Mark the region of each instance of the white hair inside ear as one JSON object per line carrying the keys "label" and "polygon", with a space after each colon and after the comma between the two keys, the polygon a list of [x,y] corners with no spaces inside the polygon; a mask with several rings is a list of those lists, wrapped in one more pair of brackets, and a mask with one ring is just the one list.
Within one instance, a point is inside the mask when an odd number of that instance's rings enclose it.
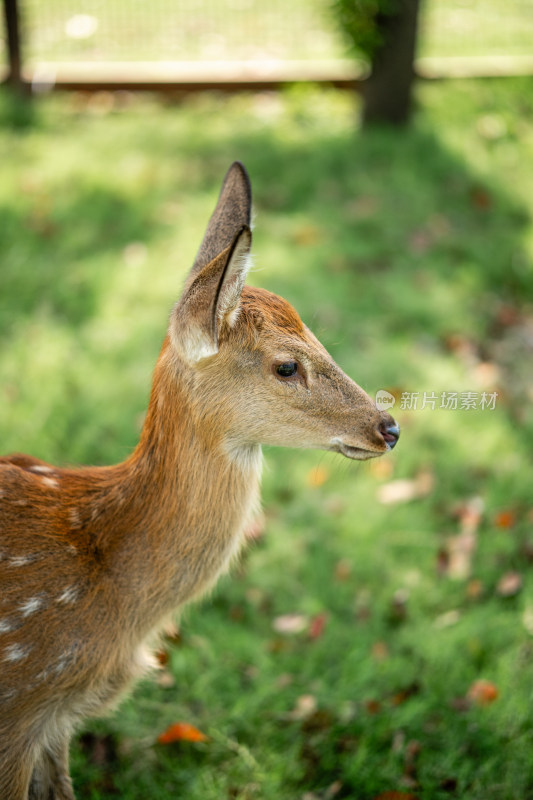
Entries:
{"label": "white hair inside ear", "polygon": [[216,317],[217,327],[223,323],[232,328],[239,316],[241,294],[245,283],[247,275],[252,266],[253,260],[250,252],[251,236],[249,229],[244,229],[235,245],[234,249],[225,271],[219,290],[216,308]]}

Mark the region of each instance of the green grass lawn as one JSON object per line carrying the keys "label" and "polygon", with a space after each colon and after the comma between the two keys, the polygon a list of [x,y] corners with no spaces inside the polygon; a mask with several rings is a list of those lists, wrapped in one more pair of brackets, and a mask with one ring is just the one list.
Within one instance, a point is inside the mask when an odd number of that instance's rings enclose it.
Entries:
{"label": "green grass lawn", "polygon": [[[0,450],[25,451],[52,462],[106,464],[123,459],[136,443],[169,310],[179,294],[229,162],[240,157],[251,173],[256,211],[254,283],[288,297],[346,372],[371,393],[392,390],[403,435],[393,455],[364,465],[317,452],[269,449],[264,480],[265,530],[211,597],[187,611],[160,675],[141,684],[112,718],[88,724],[73,747],[73,775],[79,799],[232,800],[424,799],[523,800],[533,797],[533,367],[533,80],[425,84],[419,87],[420,110],[410,131],[359,131],[352,96],[311,90],[239,98],[201,97],[180,105],[111,95],[50,97],[36,102],[31,113],[0,97]],[[498,393],[494,409],[439,409],[442,392]],[[210,737],[205,743],[156,744],[157,735],[178,720],[190,722]],[[401,408],[401,395],[419,392],[419,409]],[[437,395],[436,409],[421,408],[424,393]]]}

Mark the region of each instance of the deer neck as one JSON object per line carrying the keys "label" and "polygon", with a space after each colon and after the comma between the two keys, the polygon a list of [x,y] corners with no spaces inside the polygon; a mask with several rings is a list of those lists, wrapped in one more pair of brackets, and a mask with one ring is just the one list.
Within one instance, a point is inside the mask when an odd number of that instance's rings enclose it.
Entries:
{"label": "deer neck", "polygon": [[191,406],[187,375],[168,368],[170,357],[165,347],[156,368],[150,402],[139,444],[129,460],[122,465],[125,494],[129,496],[123,513],[130,523],[122,538],[119,561],[129,566],[124,578],[128,583],[127,595],[134,593],[145,626],[150,627],[160,617],[210,588],[240,550],[246,525],[258,507],[261,459],[261,448],[231,448],[215,425],[198,418]]}

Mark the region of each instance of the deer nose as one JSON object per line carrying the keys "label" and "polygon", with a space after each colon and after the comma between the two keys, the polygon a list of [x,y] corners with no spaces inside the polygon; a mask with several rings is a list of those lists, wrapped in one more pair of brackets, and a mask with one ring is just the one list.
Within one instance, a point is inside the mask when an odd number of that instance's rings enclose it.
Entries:
{"label": "deer nose", "polygon": [[391,422],[384,420],[379,424],[379,430],[389,449],[393,449],[397,443],[400,435],[400,427],[394,420]]}

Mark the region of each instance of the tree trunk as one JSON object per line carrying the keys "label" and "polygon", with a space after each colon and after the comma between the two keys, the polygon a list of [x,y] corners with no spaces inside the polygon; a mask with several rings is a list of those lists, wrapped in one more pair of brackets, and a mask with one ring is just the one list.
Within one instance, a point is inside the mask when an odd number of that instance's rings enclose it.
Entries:
{"label": "tree trunk", "polygon": [[6,32],[8,54],[9,70],[6,82],[19,91],[23,88],[21,51],[20,44],[20,28],[19,9],[17,0],[4,0],[4,13]]}
{"label": "tree trunk", "polygon": [[414,78],[414,61],[416,42],[418,15],[420,0],[397,0],[398,9],[395,14],[379,14],[377,20],[383,43],[376,52],[373,58],[371,75],[363,84],[364,109],[363,114],[363,125],[378,123],[401,125],[408,123],[412,107],[412,86]]}

